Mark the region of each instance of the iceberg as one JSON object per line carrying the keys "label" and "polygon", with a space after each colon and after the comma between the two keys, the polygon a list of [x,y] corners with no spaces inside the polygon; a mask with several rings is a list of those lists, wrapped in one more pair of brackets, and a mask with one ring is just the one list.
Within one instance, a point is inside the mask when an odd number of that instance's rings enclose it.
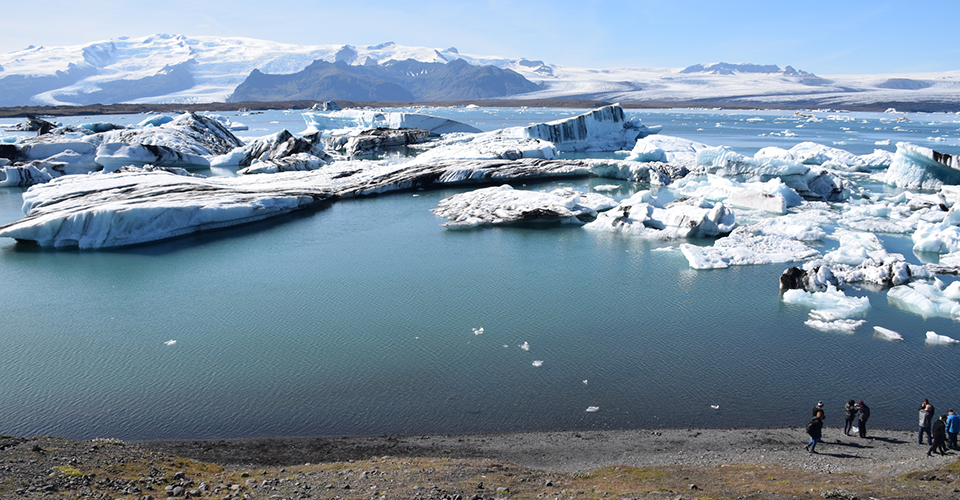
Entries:
{"label": "iceberg", "polygon": [[942,317],[951,319],[955,321],[960,321],[960,282],[956,282],[945,288],[940,280],[932,280],[931,282],[923,281],[914,282],[907,285],[896,286],[888,291],[888,300],[890,304],[896,307],[919,315],[925,318],[936,317]]}
{"label": "iceberg", "polygon": [[680,250],[687,259],[690,266],[695,269],[711,269],[726,268],[732,265],[750,265],[802,261],[819,255],[818,251],[799,241],[778,235],[766,235],[755,232],[750,226],[744,226],[736,229],[728,236],[718,239],[710,248],[685,243],[680,245]]}
{"label": "iceberg", "polygon": [[501,225],[522,222],[558,222],[581,224],[581,217],[595,217],[598,210],[610,209],[617,204],[613,199],[596,193],[584,193],[566,188],[558,189],[547,193],[533,191],[517,190],[508,185],[501,185],[458,194],[441,200],[437,208],[431,210],[434,214],[452,220],[441,225],[447,228],[468,228],[486,225]]}
{"label": "iceberg", "polygon": [[932,331],[927,331],[925,335],[926,335],[925,342],[933,344],[945,344],[947,345],[960,343],[960,341],[950,337],[943,335],[939,335]]}
{"label": "iceberg", "polygon": [[373,129],[379,128],[400,129],[424,129],[435,135],[454,133],[477,133],[481,131],[475,127],[449,119],[415,113],[349,109],[334,111],[309,111],[302,114],[307,126],[308,131],[326,131],[350,128]]}
{"label": "iceberg", "polygon": [[[829,166],[838,170],[868,172],[870,164],[864,158],[841,149],[831,147],[807,141],[799,143],[788,150],[776,147],[770,147],[762,148],[754,155],[754,159],[778,159],[791,162],[798,162],[805,165]],[[871,162],[882,161],[877,158],[871,158]]]}
{"label": "iceberg", "polygon": [[503,129],[500,133],[505,136],[517,138],[538,139],[553,143],[561,151],[616,151],[633,148],[638,139],[658,132],[660,128],[654,129],[648,128],[640,123],[639,119],[627,119],[619,103],[598,108],[578,116],[522,127],[514,127]]}
{"label": "iceberg", "polygon": [[890,167],[884,172],[877,175],[877,179],[884,183],[903,188],[936,190],[945,185],[955,185],[960,184],[960,161],[954,156],[937,152],[931,149],[899,141],[896,146],[896,152]]}
{"label": "iceberg", "polygon": [[430,132],[423,129],[371,129],[352,134],[333,136],[328,137],[326,141],[326,147],[340,151],[349,156],[355,156],[380,152],[386,149],[422,143],[428,139]]}
{"label": "iceberg", "polygon": [[661,135],[654,135],[637,140],[626,160],[644,162],[685,163],[695,164],[697,152],[711,147],[705,144],[690,140],[676,137]]}
{"label": "iceberg", "polygon": [[61,177],[48,183],[35,185],[24,193],[24,219],[0,226],[0,236],[35,242],[42,247],[94,249],[136,244],[170,238],[194,232],[240,224],[287,213],[319,201],[438,186],[500,183],[518,180],[591,176],[591,165],[575,160],[521,159],[517,160],[463,160],[439,161],[422,164],[395,164],[390,162],[338,161],[316,170],[284,172],[274,174],[207,178],[177,175],[161,170],[120,168],[117,172]]}
{"label": "iceberg", "polygon": [[885,339],[890,340],[903,340],[903,337],[899,333],[889,329],[878,326],[874,327],[875,334]]}
{"label": "iceberg", "polygon": [[942,221],[935,223],[921,221],[917,223],[917,228],[912,237],[914,243],[913,250],[918,252],[947,253],[960,251],[960,212],[955,208],[943,216]]}
{"label": "iceberg", "polygon": [[539,139],[521,139],[506,137],[496,134],[481,134],[448,138],[440,141],[416,157],[413,162],[421,163],[439,160],[466,159],[505,159],[509,160],[525,158],[557,159],[557,149],[553,143]]}
{"label": "iceberg", "polygon": [[812,308],[809,314],[810,319],[805,322],[808,326],[825,331],[839,331],[851,333],[859,327],[865,324],[865,320],[853,320],[849,318],[863,316],[870,307],[869,297],[850,297],[830,285],[825,291],[807,292],[797,289],[786,290],[782,296],[783,303],[804,305]]}
{"label": "iceberg", "polygon": [[801,204],[803,200],[795,191],[785,185],[778,179],[772,179],[765,183],[761,182],[743,183],[714,175],[689,175],[671,184],[670,189],[684,196],[697,197],[702,197],[711,201],[722,202],[729,206],[764,211],[779,214],[786,214],[788,207],[797,206]]}
{"label": "iceberg", "polygon": [[840,201],[844,200],[845,184],[841,178],[822,169],[814,169],[798,162],[771,158],[753,159],[737,153],[723,146],[701,149],[696,154],[697,172],[713,174],[734,179],[739,182],[766,182],[777,177],[803,197],[808,199],[830,201]]}
{"label": "iceberg", "polygon": [[324,150],[301,138],[295,137],[285,129],[280,132],[256,139],[243,146],[235,148],[228,153],[213,158],[210,162],[211,166],[237,166],[246,167],[237,172],[240,174],[265,173],[274,173],[282,171],[291,171],[314,170],[334,160]]}
{"label": "iceberg", "polygon": [[640,191],[610,210],[598,214],[596,220],[585,225],[584,229],[596,231],[638,235],[658,239],[693,238],[707,238],[729,233],[735,227],[735,215],[721,203],[714,204],[701,198],[683,198],[674,200],[672,194],[665,192],[654,195],[649,191]]}

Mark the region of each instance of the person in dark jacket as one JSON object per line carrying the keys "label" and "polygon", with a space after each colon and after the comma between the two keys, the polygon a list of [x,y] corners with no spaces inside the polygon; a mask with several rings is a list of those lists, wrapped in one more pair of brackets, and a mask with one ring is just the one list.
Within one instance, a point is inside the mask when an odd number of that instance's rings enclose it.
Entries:
{"label": "person in dark jacket", "polygon": [[849,436],[850,432],[852,429],[853,423],[856,418],[858,411],[855,402],[851,398],[845,406],[845,410],[844,415],[845,421],[844,434]]}
{"label": "person in dark jacket", "polygon": [[946,434],[945,428],[946,414],[937,419],[932,425],[932,434],[933,440],[927,453],[927,456],[932,456],[931,452],[936,451],[942,455],[946,455],[946,446],[945,448]]}
{"label": "person in dark jacket", "polygon": [[816,453],[815,448],[817,443],[821,441],[822,433],[823,419],[822,421],[823,412],[818,412],[807,425],[806,429],[810,439],[809,443],[804,447],[811,453]]}
{"label": "person in dark jacket", "polygon": [[869,407],[861,399],[857,405],[859,415],[858,424],[858,433],[861,438],[866,438],[866,425],[870,415],[870,411]]}
{"label": "person in dark jacket", "polygon": [[919,410],[919,414],[918,421],[919,425],[918,444],[923,444],[923,438],[925,432],[927,436],[927,443],[932,444],[931,428],[934,418],[934,407],[925,399]]}
{"label": "person in dark jacket", "polygon": [[823,401],[819,401],[817,405],[813,407],[812,416],[816,417],[818,413],[823,413],[823,414],[820,419],[825,419],[825,414],[824,405]]}

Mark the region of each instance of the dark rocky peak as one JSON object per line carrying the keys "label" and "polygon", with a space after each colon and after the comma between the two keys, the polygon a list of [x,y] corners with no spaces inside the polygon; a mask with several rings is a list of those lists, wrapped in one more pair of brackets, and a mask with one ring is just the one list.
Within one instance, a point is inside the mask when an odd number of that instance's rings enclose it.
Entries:
{"label": "dark rocky peak", "polygon": [[378,50],[393,46],[396,44],[392,41],[388,41],[377,45],[371,46],[368,47],[368,50]]}
{"label": "dark rocky peak", "polygon": [[802,77],[815,75],[803,71],[797,70],[789,66],[782,68],[776,65],[761,65],[749,63],[728,63],[721,62],[709,64],[698,64],[687,67],[680,71],[681,74],[688,74],[701,73],[721,75],[750,74],[780,74],[786,76],[798,76]]}
{"label": "dark rocky peak", "polygon": [[544,66],[544,62],[541,60],[537,60],[531,61],[523,58],[518,61],[519,65],[524,67],[535,68],[540,66]]}
{"label": "dark rocky peak", "polygon": [[460,54],[459,53],[456,47],[451,47],[447,49],[444,51],[446,52],[458,54]]}

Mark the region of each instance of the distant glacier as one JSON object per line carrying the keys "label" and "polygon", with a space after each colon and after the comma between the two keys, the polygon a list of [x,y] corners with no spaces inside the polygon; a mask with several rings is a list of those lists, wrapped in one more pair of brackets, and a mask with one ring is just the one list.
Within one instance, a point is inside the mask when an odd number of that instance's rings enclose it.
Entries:
{"label": "distant glacier", "polygon": [[904,111],[960,111],[960,72],[869,75],[819,75],[784,65],[743,63],[700,63],[681,68],[574,68],[521,57],[478,56],[460,53],[456,48],[409,47],[389,42],[368,46],[338,45],[294,45],[256,39],[160,34],[136,38],[125,37],[66,47],[32,47],[0,55],[0,106],[132,103],[171,103],[190,104],[247,100],[340,99],[413,102],[506,99],[517,100],[572,99],[668,106],[726,106],[784,108],[837,108],[881,111],[889,107]]}

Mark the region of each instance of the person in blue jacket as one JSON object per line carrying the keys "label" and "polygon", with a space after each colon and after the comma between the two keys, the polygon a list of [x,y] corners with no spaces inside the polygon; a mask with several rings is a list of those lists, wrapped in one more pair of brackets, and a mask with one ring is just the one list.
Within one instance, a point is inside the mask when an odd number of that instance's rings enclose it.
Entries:
{"label": "person in blue jacket", "polygon": [[957,442],[958,434],[960,431],[960,415],[956,414],[953,409],[949,409],[948,411],[946,423],[946,430],[950,449],[958,450]]}

